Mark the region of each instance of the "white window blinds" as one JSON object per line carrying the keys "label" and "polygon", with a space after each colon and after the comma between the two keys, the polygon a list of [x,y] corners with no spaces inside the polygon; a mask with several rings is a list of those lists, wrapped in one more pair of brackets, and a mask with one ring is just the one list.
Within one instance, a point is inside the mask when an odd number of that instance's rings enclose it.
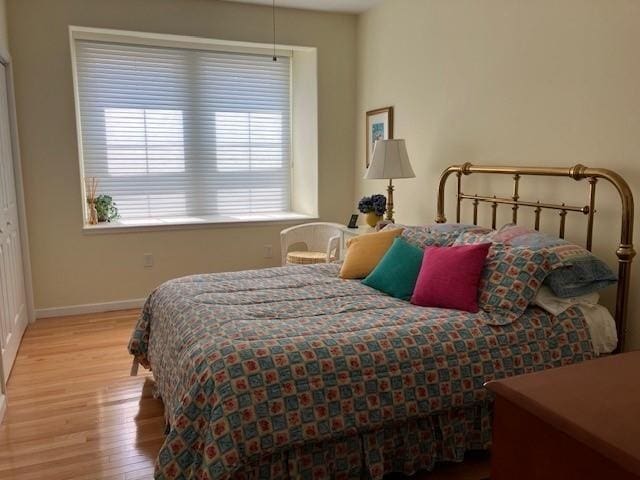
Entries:
{"label": "white window blinds", "polygon": [[85,177],[97,177],[99,184],[98,193],[112,195],[123,219],[209,217],[289,211],[290,198],[290,61],[285,55],[274,62],[269,55],[135,45],[75,39],[77,86]]}

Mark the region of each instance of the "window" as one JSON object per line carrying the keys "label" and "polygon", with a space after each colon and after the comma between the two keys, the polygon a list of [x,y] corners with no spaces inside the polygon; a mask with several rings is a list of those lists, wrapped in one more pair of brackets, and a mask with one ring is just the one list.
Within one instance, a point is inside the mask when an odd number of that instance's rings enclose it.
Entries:
{"label": "window", "polygon": [[244,215],[251,218],[289,212],[291,208],[291,101],[291,62],[289,56],[281,55],[275,63],[270,54],[208,49],[179,46],[154,45],[72,37],[75,55],[76,89],[84,176],[98,178],[98,193],[110,194],[117,204],[123,223],[144,224],[156,220],[169,223],[204,218],[226,218]]}

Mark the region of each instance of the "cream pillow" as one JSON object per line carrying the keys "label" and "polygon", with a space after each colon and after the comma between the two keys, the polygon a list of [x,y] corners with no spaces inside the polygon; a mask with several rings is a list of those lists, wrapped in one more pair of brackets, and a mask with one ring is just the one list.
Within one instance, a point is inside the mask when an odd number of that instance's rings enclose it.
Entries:
{"label": "cream pillow", "polygon": [[598,304],[599,296],[598,292],[594,292],[584,295],[573,297],[564,298],[556,296],[550,288],[544,285],[538,290],[538,291],[533,301],[534,304],[542,308],[556,317],[572,306],[577,305],[585,305],[592,306]]}
{"label": "cream pillow", "polygon": [[338,276],[345,279],[358,279],[366,277],[376,266],[392,244],[394,239],[402,233],[403,227],[355,236],[346,242],[347,248],[343,265]]}

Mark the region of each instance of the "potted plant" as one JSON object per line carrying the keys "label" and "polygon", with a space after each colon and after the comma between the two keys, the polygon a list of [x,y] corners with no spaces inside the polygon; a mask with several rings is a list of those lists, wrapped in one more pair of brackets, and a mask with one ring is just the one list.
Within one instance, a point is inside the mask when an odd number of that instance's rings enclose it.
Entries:
{"label": "potted plant", "polygon": [[378,222],[381,221],[386,210],[386,197],[381,194],[375,194],[371,196],[366,196],[361,199],[358,206],[359,211],[365,214],[366,223],[371,227],[375,227]]}
{"label": "potted plant", "polygon": [[111,196],[107,195],[100,195],[95,198],[94,203],[98,222],[110,222],[115,219],[119,216],[117,207]]}

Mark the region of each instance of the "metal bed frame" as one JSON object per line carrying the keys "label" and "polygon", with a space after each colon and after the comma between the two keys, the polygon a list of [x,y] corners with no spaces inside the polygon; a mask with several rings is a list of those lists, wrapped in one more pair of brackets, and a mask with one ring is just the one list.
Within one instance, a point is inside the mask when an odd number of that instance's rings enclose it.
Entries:
{"label": "metal bed frame", "polygon": [[[633,247],[634,202],[632,193],[626,181],[618,174],[608,169],[590,168],[580,164],[568,168],[552,167],[486,166],[478,166],[468,163],[448,167],[441,175],[438,192],[436,223],[446,223],[445,208],[445,189],[448,178],[454,173],[457,178],[456,213],[456,222],[461,222],[461,205],[464,199],[471,201],[473,206],[473,224],[478,225],[478,208],[480,203],[490,204],[491,210],[492,228],[496,228],[497,209],[499,205],[511,205],[513,223],[517,223],[519,207],[533,208],[535,214],[534,229],[539,231],[541,211],[546,210],[558,211],[559,217],[559,235],[562,239],[565,235],[566,217],[568,213],[579,213],[587,216],[587,227],[585,247],[590,251],[592,247],[595,210],[596,185],[600,179],[606,180],[614,186],[620,195],[622,218],[619,244],[616,253],[618,260],[618,278],[616,298],[615,319],[619,342],[616,351],[621,351],[624,347],[626,332],[631,264],[636,252]],[[588,193],[586,205],[568,205],[564,203],[545,203],[538,201],[529,201],[521,199],[519,192],[520,179],[524,176],[566,177],[577,181],[588,180]],[[462,192],[462,177],[473,174],[488,174],[511,175],[513,179],[513,194],[509,197],[470,195]]]}

